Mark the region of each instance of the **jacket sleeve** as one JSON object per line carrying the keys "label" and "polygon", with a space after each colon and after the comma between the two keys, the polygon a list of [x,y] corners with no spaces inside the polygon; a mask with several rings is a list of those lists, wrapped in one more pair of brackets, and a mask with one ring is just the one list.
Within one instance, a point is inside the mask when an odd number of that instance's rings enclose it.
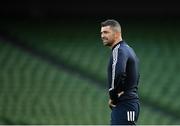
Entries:
{"label": "jacket sleeve", "polygon": [[109,89],[109,94],[110,98],[113,102],[113,104],[116,104],[118,99],[118,95],[119,91],[122,91],[121,87],[123,87],[124,82],[126,78],[126,66],[128,57],[126,52],[124,52],[126,51],[120,48],[115,48],[113,51],[113,55],[112,72],[112,80],[111,85]]}

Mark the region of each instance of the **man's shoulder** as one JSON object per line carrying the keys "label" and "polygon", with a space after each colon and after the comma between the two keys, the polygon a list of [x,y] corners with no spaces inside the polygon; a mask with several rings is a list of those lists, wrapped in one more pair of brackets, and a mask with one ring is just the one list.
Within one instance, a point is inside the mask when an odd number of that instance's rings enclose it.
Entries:
{"label": "man's shoulder", "polygon": [[132,48],[127,44],[126,43],[124,44],[123,42],[121,45],[120,43],[119,49],[118,47],[119,51],[126,51]]}

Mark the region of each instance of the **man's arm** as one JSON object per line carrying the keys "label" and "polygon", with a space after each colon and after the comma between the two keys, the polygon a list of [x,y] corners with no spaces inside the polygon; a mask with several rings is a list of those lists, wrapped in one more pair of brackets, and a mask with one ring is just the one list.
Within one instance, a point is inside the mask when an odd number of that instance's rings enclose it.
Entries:
{"label": "man's arm", "polygon": [[126,50],[115,48],[113,51],[113,56],[112,73],[112,81],[111,86],[109,90],[109,94],[110,98],[112,101],[111,103],[115,105],[117,103],[118,97],[118,93],[119,93],[124,90],[120,88],[123,86],[123,85],[126,78],[126,65],[128,57],[125,51]]}
{"label": "man's arm", "polygon": [[[110,108],[112,109],[113,107],[117,107],[116,106],[110,98],[108,103]],[[118,93],[118,97],[120,97],[123,93],[124,95],[124,91],[120,91],[122,92]]]}

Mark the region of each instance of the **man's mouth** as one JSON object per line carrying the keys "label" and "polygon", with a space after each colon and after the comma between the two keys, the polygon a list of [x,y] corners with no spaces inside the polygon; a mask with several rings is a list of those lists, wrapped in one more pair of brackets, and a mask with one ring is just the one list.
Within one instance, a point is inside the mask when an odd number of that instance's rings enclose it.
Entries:
{"label": "man's mouth", "polygon": [[103,42],[105,40],[109,40],[106,38],[102,38]]}

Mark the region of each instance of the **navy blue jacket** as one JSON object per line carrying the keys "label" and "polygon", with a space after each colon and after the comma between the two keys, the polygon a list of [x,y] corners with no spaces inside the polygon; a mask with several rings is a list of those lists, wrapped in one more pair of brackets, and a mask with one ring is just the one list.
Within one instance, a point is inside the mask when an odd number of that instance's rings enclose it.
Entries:
{"label": "navy blue jacket", "polygon": [[[140,74],[139,73],[139,60],[134,51],[125,41],[120,41],[120,42],[113,46],[112,50],[108,67],[108,75],[109,93],[110,99],[114,100],[113,101],[113,104],[117,104],[119,101],[131,99],[138,99],[138,86]],[[119,97],[118,98],[118,93],[122,91],[124,91],[124,94]]]}

